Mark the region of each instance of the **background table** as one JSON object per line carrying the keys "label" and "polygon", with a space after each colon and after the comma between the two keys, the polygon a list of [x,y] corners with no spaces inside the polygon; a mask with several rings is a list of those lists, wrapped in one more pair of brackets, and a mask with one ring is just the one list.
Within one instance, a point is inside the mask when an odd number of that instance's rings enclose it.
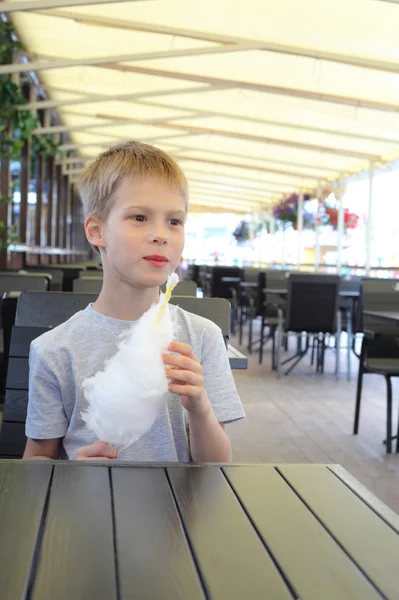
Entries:
{"label": "background table", "polygon": [[393,324],[399,325],[399,311],[364,311],[364,316],[378,319],[390,322]]}
{"label": "background table", "polygon": [[127,463],[103,463],[0,461],[0,600],[124,600],[128,599],[197,600],[252,600],[256,599],[285,600],[296,598],[303,600],[393,600],[399,598],[399,517],[375,498],[343,469],[337,466],[297,465],[264,466],[134,465]]}

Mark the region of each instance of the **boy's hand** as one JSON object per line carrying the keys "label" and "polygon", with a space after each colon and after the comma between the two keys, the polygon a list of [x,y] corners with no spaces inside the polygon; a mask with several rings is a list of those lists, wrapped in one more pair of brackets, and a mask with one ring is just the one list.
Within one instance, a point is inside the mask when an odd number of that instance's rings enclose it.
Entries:
{"label": "boy's hand", "polygon": [[171,366],[165,370],[166,375],[169,380],[169,392],[180,395],[182,404],[187,411],[194,415],[199,416],[205,415],[210,411],[211,407],[209,400],[204,387],[203,369],[198,359],[189,344],[178,342],[173,342],[169,345],[168,350],[179,354],[178,356],[169,354],[163,354],[163,361],[165,366]]}
{"label": "boy's hand", "polygon": [[119,453],[115,447],[111,446],[105,442],[101,441],[96,441],[96,442],[88,446],[80,448],[77,453],[76,460],[101,461],[107,461],[112,460],[118,457]]}

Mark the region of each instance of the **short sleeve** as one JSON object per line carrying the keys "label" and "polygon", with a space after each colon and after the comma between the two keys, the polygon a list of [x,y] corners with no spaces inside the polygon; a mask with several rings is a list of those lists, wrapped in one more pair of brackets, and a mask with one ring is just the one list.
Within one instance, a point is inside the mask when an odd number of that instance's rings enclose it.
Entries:
{"label": "short sleeve", "polygon": [[245,413],[241,402],[237,392],[228,357],[228,354],[221,329],[213,323],[209,322],[203,333],[201,349],[201,356],[200,361],[203,368],[205,389],[212,405],[214,413],[220,423],[230,423],[245,417]]}
{"label": "short sleeve", "polygon": [[50,439],[61,438],[66,435],[68,427],[68,421],[64,410],[60,388],[56,377],[49,366],[44,359],[40,357],[37,347],[33,343],[31,346],[29,360],[29,396],[26,426],[26,436],[33,439]]}

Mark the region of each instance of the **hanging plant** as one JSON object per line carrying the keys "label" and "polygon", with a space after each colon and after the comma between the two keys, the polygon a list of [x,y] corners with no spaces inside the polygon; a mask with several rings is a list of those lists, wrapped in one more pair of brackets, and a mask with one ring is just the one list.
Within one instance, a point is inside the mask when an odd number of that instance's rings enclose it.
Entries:
{"label": "hanging plant", "polygon": [[238,226],[237,226],[232,235],[233,235],[237,242],[238,243],[242,243],[249,240],[250,238],[250,229],[248,223],[244,220],[242,220]]}
{"label": "hanging plant", "polygon": [[[273,207],[273,215],[280,227],[284,229],[288,223],[291,223],[296,230],[297,228],[298,216],[299,194],[293,194]],[[310,229],[314,228],[315,222],[315,218],[313,214],[303,210],[303,225],[304,229]],[[304,202],[310,200],[312,196],[309,194],[304,194]]]}

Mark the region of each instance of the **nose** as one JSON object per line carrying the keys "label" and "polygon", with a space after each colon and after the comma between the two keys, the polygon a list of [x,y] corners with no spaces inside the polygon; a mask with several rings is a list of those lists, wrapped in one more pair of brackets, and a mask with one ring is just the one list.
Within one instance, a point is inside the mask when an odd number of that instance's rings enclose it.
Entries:
{"label": "nose", "polygon": [[168,238],[168,233],[165,227],[159,225],[159,226],[153,229],[155,230],[151,233],[150,238],[150,242],[153,243],[160,245],[164,245],[167,244]]}

